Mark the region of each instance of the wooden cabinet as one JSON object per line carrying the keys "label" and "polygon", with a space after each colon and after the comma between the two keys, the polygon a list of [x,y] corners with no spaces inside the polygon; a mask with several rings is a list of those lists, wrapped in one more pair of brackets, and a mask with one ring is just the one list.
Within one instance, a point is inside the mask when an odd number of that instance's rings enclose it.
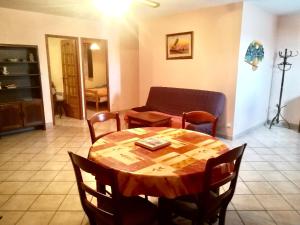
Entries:
{"label": "wooden cabinet", "polygon": [[4,131],[20,128],[24,127],[23,126],[22,113],[21,104],[19,103],[8,103],[6,104],[1,104],[0,107],[0,131]]}
{"label": "wooden cabinet", "polygon": [[37,46],[17,45],[8,45],[0,44],[0,134],[6,131],[28,127],[45,128],[42,93],[41,80],[38,56],[38,51]]}

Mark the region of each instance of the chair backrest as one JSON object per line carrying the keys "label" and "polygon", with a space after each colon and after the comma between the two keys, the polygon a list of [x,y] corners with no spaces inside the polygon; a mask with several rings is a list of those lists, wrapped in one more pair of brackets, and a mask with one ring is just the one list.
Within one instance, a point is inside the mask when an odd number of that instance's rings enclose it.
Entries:
{"label": "chair backrest", "polygon": [[187,122],[193,124],[212,123],[211,134],[213,136],[215,136],[216,132],[216,129],[218,118],[213,115],[210,113],[203,111],[192,111],[190,112],[184,112],[182,116],[182,128],[184,129],[186,128],[185,123]]}
{"label": "chair backrest", "polygon": [[[201,205],[199,201],[200,212],[204,213],[209,218],[209,214],[213,214],[219,209],[223,206],[227,207],[233,196],[237,182],[240,165],[245,148],[247,144],[244,144],[231,150],[215,158],[208,159],[205,170],[203,198],[201,198]],[[233,167],[233,171],[225,175],[220,179],[216,179],[215,177],[218,167],[226,165]],[[231,183],[228,189],[219,195],[214,192],[220,188],[220,187],[229,182]]]}
{"label": "chair backrest", "polygon": [[112,132],[109,132],[104,134],[96,135],[95,129],[94,128],[94,124],[99,122],[103,122],[111,119],[115,119],[116,121],[117,131],[119,131],[121,130],[119,114],[118,112],[114,113],[108,112],[101,112],[94,114],[91,118],[87,120],[89,128],[91,139],[92,143],[96,142],[98,139]]}
{"label": "chair backrest", "polygon": [[[117,189],[117,179],[116,175],[113,170],[106,168],[95,163],[87,159],[75,154],[71,152],[68,152],[72,162],[75,173],[81,204],[90,221],[91,224],[96,224],[95,220],[96,221],[102,224],[112,225],[117,224],[121,224],[121,220],[119,215],[117,206],[120,198],[120,195]],[[111,187],[111,195],[107,195],[94,189],[87,185],[83,181],[82,174],[82,170],[95,176],[95,179],[97,179],[97,190],[101,183],[102,186],[107,185]],[[97,206],[87,199],[87,194],[88,194],[97,199]]]}

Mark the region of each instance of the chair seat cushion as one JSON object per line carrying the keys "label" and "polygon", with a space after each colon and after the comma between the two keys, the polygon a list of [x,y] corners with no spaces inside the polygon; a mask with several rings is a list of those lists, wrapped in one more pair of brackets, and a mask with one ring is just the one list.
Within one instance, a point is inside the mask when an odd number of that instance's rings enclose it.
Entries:
{"label": "chair seat cushion", "polygon": [[157,215],[158,211],[156,206],[147,200],[143,198],[139,197],[131,197],[129,198],[124,198],[120,204],[120,209],[123,222],[123,225],[140,225],[151,224],[157,219]]}
{"label": "chair seat cushion", "polygon": [[204,123],[202,124],[188,124],[186,128],[190,130],[192,130],[208,134],[211,134],[212,130],[212,123]]}

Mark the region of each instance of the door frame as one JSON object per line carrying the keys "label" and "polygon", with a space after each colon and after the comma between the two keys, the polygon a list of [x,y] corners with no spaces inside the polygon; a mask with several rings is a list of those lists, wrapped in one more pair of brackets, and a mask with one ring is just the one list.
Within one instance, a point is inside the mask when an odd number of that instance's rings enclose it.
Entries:
{"label": "door frame", "polygon": [[[106,39],[96,38],[92,38],[80,37],[80,46],[82,50],[83,48],[83,42],[86,41],[103,41],[105,44],[105,57],[106,63],[106,78],[108,91],[107,94],[108,95],[107,98],[108,111],[110,112],[111,111],[110,106],[110,87],[109,78],[109,74],[108,51],[108,42]],[[87,118],[87,109],[85,95],[83,92],[84,103],[85,105],[85,118]],[[85,78],[83,72],[83,67],[82,69],[83,89],[85,90]],[[82,56],[83,52],[81,50],[81,62],[82,66],[84,64],[84,60]]]}
{"label": "door frame", "polygon": [[78,78],[79,90],[79,94],[78,92],[80,103],[79,101],[80,115],[80,119],[83,120],[82,103],[82,91],[81,76],[80,61],[80,57],[78,37],[70,36],[57,35],[49,34],[45,34],[46,49],[47,55],[47,66],[48,70],[49,86],[49,90],[51,98],[51,104],[53,121],[53,125],[55,125],[55,120],[54,103],[52,97],[51,83],[52,79],[51,71],[50,60],[49,49],[48,38],[53,38],[70,39],[75,41],[75,45],[77,57],[77,64]]}

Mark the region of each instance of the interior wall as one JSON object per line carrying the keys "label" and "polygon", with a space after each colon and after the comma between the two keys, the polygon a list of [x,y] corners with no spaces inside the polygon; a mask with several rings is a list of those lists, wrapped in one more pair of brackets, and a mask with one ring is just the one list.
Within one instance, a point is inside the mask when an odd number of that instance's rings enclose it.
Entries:
{"label": "interior wall", "polygon": [[85,87],[87,88],[91,88],[100,87],[107,84],[107,81],[106,76],[107,70],[106,65],[107,67],[106,51],[106,47],[102,41],[90,41],[90,43],[97,43],[101,49],[97,50],[92,50],[92,54],[93,72],[93,77],[89,77],[88,74],[84,74],[85,80]]}
{"label": "interior wall", "polygon": [[[240,35],[241,29],[242,7],[242,3],[237,3],[217,7],[205,8],[192,12],[159,18],[141,22],[139,26],[139,60],[140,82],[139,88],[140,98],[140,105],[144,105],[146,101],[150,86],[165,86],[207,90],[223,92],[226,96],[226,108],[219,122],[219,126],[218,130],[221,135],[232,136],[232,128],[235,98],[235,92]],[[193,59],[177,60],[166,60],[166,35],[174,33],[186,32],[189,31],[194,31],[194,54]]]}
{"label": "interior wall", "polygon": [[[292,50],[295,54],[297,50],[300,53],[300,15],[298,14],[282,16],[278,17],[278,24],[276,54],[276,58],[273,72],[272,85],[271,96],[270,100],[269,121],[275,116],[276,110],[276,105],[279,101],[279,97],[280,89],[281,84],[282,72],[278,69],[277,64],[283,62],[283,59],[278,57],[278,52],[281,51],[284,53],[285,49]],[[299,110],[300,108],[300,55],[296,57],[290,58],[287,61],[292,64],[291,70],[287,71],[285,75],[285,79],[284,83],[282,99],[282,106],[287,105],[283,109],[283,115],[290,123],[298,126],[300,118]]]}
{"label": "interior wall", "polygon": [[[241,33],[239,58],[235,108],[234,123],[234,137],[250,129],[262,124],[266,121],[267,117],[270,93],[275,48],[276,24],[276,16],[273,15],[255,6],[254,4],[245,2],[243,6],[242,28]],[[256,71],[252,71],[252,66],[244,61],[245,55],[249,45],[254,40],[258,41],[264,46],[264,59],[259,63]]]}
{"label": "interior wall", "polygon": [[[41,74],[43,93],[45,117],[46,123],[51,124],[52,122],[52,115],[50,95],[46,51],[45,34],[51,34],[78,37],[85,37],[108,40],[108,65],[110,80],[110,110],[115,111],[125,109],[130,107],[133,101],[138,101],[138,96],[127,94],[125,99],[122,94],[121,83],[122,77],[120,63],[120,54],[119,33],[120,23],[113,22],[109,20],[87,20],[68,17],[58,16],[39,13],[2,8],[0,8],[0,28],[1,32],[0,39],[0,43],[11,44],[20,44],[37,45],[39,49],[39,54]],[[131,88],[136,89],[138,85],[137,80],[134,79],[129,81],[127,89]],[[133,77],[129,77],[126,79],[130,79]],[[131,56],[128,56],[129,61]]]}
{"label": "interior wall", "polygon": [[[122,98],[127,99],[127,104],[130,108],[137,107],[139,104],[139,51],[138,28],[136,25],[132,24],[132,26],[128,31],[128,27],[123,27],[124,31],[121,31],[120,38],[120,60],[121,64],[120,64],[122,76],[121,77],[121,82]],[[138,98],[132,98],[129,96],[135,96]],[[135,81],[133,85],[132,81]]]}
{"label": "interior wall", "polygon": [[63,40],[64,39],[48,37],[48,43],[49,59],[50,63],[51,79],[54,84],[55,87],[57,92],[59,92],[63,93],[63,79],[62,68],[61,49],[61,40]]}

